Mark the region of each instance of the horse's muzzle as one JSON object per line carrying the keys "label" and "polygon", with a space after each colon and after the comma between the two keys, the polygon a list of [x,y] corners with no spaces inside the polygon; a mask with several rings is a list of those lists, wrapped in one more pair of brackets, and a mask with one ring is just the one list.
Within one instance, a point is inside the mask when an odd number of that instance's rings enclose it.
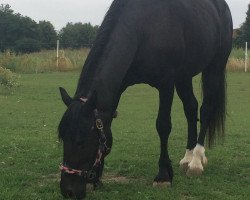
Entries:
{"label": "horse's muzzle", "polygon": [[61,193],[64,198],[73,199],[82,199],[86,197],[86,184],[81,188],[75,189],[72,187],[63,185],[62,181],[60,184]]}

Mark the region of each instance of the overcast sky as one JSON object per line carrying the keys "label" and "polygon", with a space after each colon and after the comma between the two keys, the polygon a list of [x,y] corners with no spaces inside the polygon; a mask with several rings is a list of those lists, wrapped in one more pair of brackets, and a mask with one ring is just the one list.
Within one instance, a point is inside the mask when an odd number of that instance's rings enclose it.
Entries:
{"label": "overcast sky", "polygon": [[[110,5],[113,0],[0,0],[0,4],[9,4],[15,12],[31,18],[36,21],[46,20],[51,22],[55,26],[56,30],[59,30],[67,24],[67,22],[84,22],[90,22],[94,25],[100,25],[104,16]],[[238,28],[245,20],[246,16],[247,6],[250,2],[250,0],[226,0],[231,10],[233,18],[234,24],[234,28]]]}

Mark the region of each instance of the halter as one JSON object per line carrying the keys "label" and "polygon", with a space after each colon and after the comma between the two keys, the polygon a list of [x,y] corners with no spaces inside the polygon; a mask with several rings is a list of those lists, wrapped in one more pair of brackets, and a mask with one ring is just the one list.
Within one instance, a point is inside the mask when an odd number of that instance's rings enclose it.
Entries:
{"label": "halter", "polygon": [[[101,160],[105,154],[109,153],[110,149],[107,145],[107,139],[105,134],[104,131],[103,123],[100,117],[97,109],[94,110],[95,120],[95,127],[97,128],[98,132],[99,141],[99,145],[95,161],[91,169],[89,170],[82,170],[70,168],[66,163],[59,166],[60,171],[71,175],[76,175],[82,177],[87,180],[87,181],[92,182],[97,178],[97,170],[101,163]],[[83,100],[81,99],[80,99],[81,101]]]}

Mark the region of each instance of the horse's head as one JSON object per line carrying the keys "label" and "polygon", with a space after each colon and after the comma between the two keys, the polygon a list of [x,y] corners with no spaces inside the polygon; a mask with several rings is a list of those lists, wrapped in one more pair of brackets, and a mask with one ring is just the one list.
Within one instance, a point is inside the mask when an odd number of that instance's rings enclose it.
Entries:
{"label": "horse's head", "polygon": [[86,184],[89,183],[96,185],[100,182],[100,178],[102,174],[104,161],[104,156],[109,153],[112,141],[107,141],[106,135],[104,130],[103,121],[94,105],[95,105],[95,98],[93,95],[89,99],[85,98],[81,98],[76,100],[72,99],[63,88],[60,88],[62,99],[67,107],[67,109],[62,118],[58,128],[59,132],[59,137],[63,142],[63,162],[60,167],[61,171],[61,183],[60,181],[61,192],[64,197],[71,197],[79,199],[85,197],[86,193]]}

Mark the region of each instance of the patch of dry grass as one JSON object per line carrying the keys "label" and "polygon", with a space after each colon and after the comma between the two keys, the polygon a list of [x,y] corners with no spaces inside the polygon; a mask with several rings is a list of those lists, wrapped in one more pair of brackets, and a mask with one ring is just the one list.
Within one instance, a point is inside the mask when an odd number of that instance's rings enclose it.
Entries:
{"label": "patch of dry grass", "polygon": [[[227,64],[227,70],[232,71],[244,71],[245,69],[245,61],[246,60],[233,57],[230,57]],[[247,65],[249,70],[250,66],[250,61],[248,58],[248,63]]]}
{"label": "patch of dry grass", "polygon": [[15,72],[22,73],[41,73],[55,71],[72,71],[81,69],[87,56],[89,52],[89,49],[86,48],[78,50],[61,50],[59,53],[59,57],[57,62],[56,50],[44,51],[37,53],[18,55],[10,52],[0,53],[0,65]]}

